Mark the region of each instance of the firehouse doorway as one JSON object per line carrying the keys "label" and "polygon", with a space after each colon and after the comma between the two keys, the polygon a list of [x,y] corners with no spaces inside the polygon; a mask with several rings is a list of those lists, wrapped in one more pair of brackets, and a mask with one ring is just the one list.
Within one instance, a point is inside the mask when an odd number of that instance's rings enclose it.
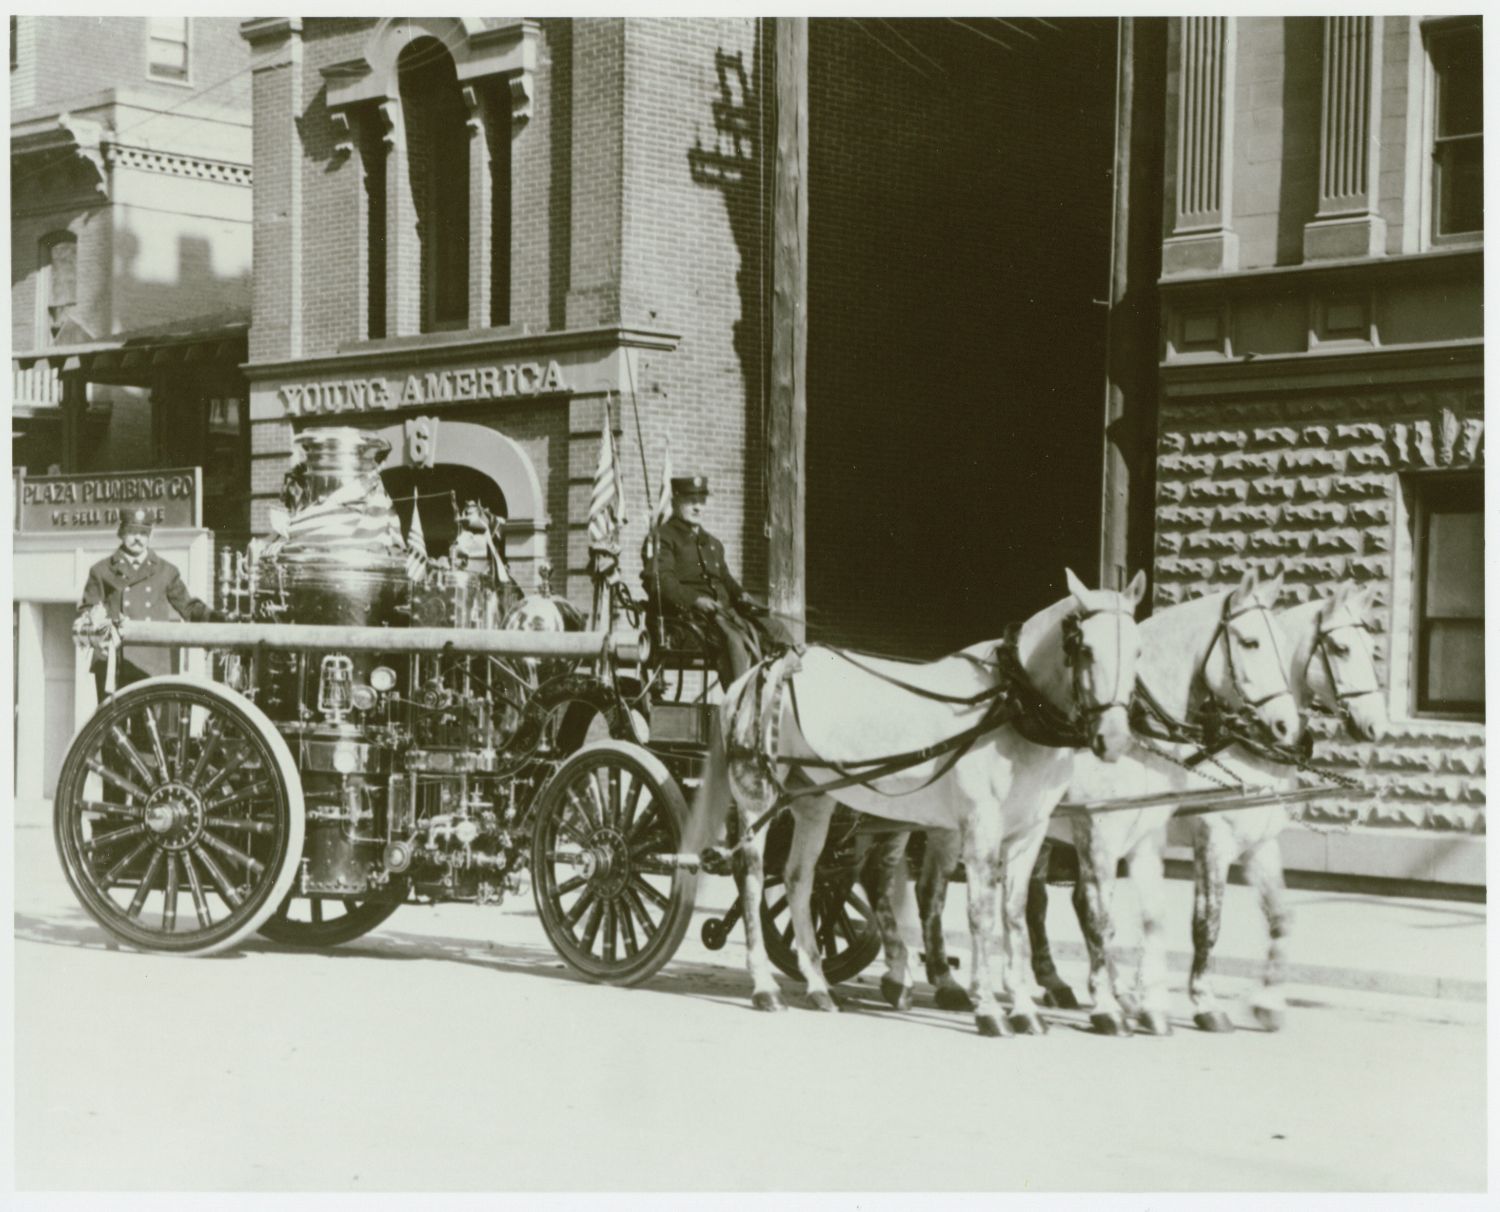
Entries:
{"label": "firehouse doorway", "polygon": [[411,534],[414,510],[419,513],[423,540],[429,555],[435,559],[447,553],[457,533],[459,514],[472,500],[498,518],[510,518],[505,494],[494,480],[478,469],[460,464],[443,463],[428,467],[403,466],[382,471],[382,480],[399,518],[403,535]]}

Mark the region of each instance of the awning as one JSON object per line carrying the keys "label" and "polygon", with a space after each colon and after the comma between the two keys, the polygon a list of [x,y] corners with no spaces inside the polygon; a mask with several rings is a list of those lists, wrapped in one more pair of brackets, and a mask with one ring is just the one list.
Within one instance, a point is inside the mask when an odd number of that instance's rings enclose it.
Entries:
{"label": "awning", "polygon": [[87,382],[148,387],[166,370],[196,366],[241,367],[248,359],[248,317],[241,311],[125,333],[100,340],[61,345],[13,354],[13,406],[18,410],[55,407],[61,403],[61,375],[78,373]]}

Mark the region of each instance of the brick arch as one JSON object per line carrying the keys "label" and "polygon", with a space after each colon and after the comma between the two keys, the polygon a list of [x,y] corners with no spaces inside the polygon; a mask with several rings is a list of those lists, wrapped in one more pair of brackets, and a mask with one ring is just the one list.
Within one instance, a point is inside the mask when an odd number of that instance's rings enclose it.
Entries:
{"label": "brick arch", "polygon": [[[532,460],[518,442],[491,428],[470,422],[442,419],[437,424],[433,463],[471,467],[492,479],[501,488],[509,514],[505,528],[507,556],[524,587],[530,583],[529,573],[547,557],[547,517],[541,484]],[[405,421],[375,431],[390,443],[391,453],[382,465],[382,471],[410,465]]]}
{"label": "brick arch", "polygon": [[413,43],[421,37],[432,37],[442,44],[457,64],[467,61],[468,38],[484,29],[482,22],[474,18],[432,17],[386,17],[379,21],[365,46],[363,58],[373,77],[388,98],[399,95],[397,71],[400,55]]}

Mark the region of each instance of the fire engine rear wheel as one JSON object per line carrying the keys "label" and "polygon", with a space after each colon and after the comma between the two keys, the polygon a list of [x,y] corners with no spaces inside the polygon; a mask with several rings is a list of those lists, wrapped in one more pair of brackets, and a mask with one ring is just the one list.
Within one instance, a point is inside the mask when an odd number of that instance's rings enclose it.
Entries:
{"label": "fire engine rear wheel", "polygon": [[392,882],[379,898],[289,897],[259,929],[260,934],[284,945],[312,948],[330,947],[351,941],[377,928],[401,907],[407,896],[407,883],[403,878]]}
{"label": "fire engine rear wheel", "polygon": [[174,675],[137,682],[106,701],[78,733],[63,763],[54,804],[54,836],[66,876],[82,905],[111,935],[142,949],[190,955],[208,954],[230,948],[257,930],[281,906],[295,879],[304,837],[304,802],[295,760],[271,721],[249,699],[205,679]]}
{"label": "fire engine rear wheel", "polygon": [[692,918],[697,876],[675,869],[666,859],[679,851],[688,809],[677,783],[655,754],[628,742],[608,740],[591,743],[561,763],[536,798],[531,862],[535,897],[544,929],[559,955],[581,975],[607,983],[630,985],[648,980],[674,955]]}

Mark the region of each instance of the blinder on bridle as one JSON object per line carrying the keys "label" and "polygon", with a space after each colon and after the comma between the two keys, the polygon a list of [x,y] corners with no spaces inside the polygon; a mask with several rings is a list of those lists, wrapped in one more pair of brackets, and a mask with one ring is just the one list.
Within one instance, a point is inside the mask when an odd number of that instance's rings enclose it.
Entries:
{"label": "blinder on bridle", "polygon": [[[1286,666],[1276,642],[1276,631],[1269,618],[1270,609],[1259,603],[1232,610],[1233,593],[1226,598],[1220,623],[1199,665],[1196,680],[1207,687],[1206,668],[1208,661],[1221,639],[1224,643],[1227,666],[1234,691],[1244,706],[1254,712],[1275,698],[1291,695],[1291,689],[1286,677]],[[1257,612],[1267,615],[1267,629],[1276,657],[1276,667],[1280,675],[1280,686],[1257,698],[1252,697],[1247,688],[1246,680],[1241,671],[1241,661],[1237,661],[1237,642],[1230,623],[1239,618]]]}
{"label": "blinder on bridle", "polygon": [[1089,724],[1112,708],[1119,707],[1128,711],[1131,697],[1128,693],[1122,697],[1119,693],[1120,683],[1118,663],[1116,669],[1115,697],[1107,701],[1090,700],[1084,681],[1084,659],[1087,653],[1083,635],[1083,623],[1089,619],[1104,614],[1134,619],[1133,612],[1118,608],[1091,610],[1081,607],[1064,617],[1061,626],[1064,659],[1071,672],[1072,710],[1074,719]]}
{"label": "blinder on bridle", "polygon": [[1368,624],[1362,620],[1355,620],[1330,628],[1325,628],[1320,614],[1315,636],[1309,652],[1307,668],[1304,673],[1304,680],[1310,682],[1309,675],[1314,657],[1320,658],[1339,713],[1345,717],[1349,716],[1349,700],[1367,695],[1380,693],[1379,684],[1348,689],[1341,686],[1338,672],[1329,649],[1333,636],[1342,631],[1356,629],[1369,633]]}

